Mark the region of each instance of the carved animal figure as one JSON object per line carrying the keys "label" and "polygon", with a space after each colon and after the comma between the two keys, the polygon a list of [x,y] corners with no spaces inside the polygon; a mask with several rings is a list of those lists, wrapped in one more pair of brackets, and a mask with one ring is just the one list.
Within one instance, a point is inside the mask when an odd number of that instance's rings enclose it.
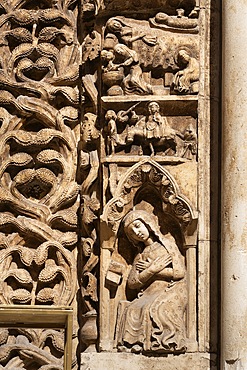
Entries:
{"label": "carved animal figure", "polygon": [[161,116],[159,104],[156,102],[149,102],[148,109],[150,114],[146,117],[141,118],[136,124],[137,125],[128,127],[127,139],[126,140],[128,144],[135,141],[139,142],[141,147],[138,154],[143,155],[143,149],[148,146],[150,149],[152,155],[154,155],[158,149],[162,149],[163,154],[168,154],[171,150],[174,155],[176,152],[176,132],[169,125],[167,121],[166,117]]}

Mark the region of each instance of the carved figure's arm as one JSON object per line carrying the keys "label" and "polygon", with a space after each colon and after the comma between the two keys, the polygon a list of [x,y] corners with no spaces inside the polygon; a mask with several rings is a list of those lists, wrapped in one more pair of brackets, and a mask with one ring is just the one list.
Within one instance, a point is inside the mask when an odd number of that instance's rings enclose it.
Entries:
{"label": "carved figure's arm", "polygon": [[[171,269],[166,267],[172,263],[171,255],[167,254],[157,258],[151,262],[141,261],[141,255],[138,255],[135,260],[132,268],[130,272],[128,280],[128,284],[131,289],[140,289],[148,280],[162,271],[166,272],[167,276],[165,277],[171,277]],[[145,265],[147,266],[145,269]],[[142,266],[143,264],[143,270]]]}
{"label": "carved figure's arm", "polygon": [[162,270],[157,274],[157,276],[162,277],[162,276],[167,278],[168,276],[172,279],[175,280],[179,280],[183,278],[184,278],[186,270],[185,267],[185,263],[184,258],[174,240],[167,240],[166,246],[167,246],[172,259],[171,269],[170,267]]}

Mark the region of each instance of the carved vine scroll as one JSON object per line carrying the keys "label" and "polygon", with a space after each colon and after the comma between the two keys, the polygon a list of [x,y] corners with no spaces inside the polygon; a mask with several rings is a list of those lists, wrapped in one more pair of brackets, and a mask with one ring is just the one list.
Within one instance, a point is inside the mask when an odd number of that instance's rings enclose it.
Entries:
{"label": "carved vine scroll", "polygon": [[[77,9],[75,1],[40,1],[9,1],[1,3],[0,27],[1,39],[0,46],[1,60],[0,81],[1,125],[0,151],[2,160],[1,167],[0,194],[0,229],[1,235],[0,266],[0,304],[16,304],[74,306],[77,287],[76,248],[78,240],[78,230],[79,186],[76,180],[77,162],[77,149],[79,138],[78,122],[79,92],[78,86],[79,70],[79,53],[77,37]],[[2,330],[1,335],[1,344],[0,363],[13,368],[45,368],[49,365],[61,370],[64,342],[62,332],[51,330]]]}

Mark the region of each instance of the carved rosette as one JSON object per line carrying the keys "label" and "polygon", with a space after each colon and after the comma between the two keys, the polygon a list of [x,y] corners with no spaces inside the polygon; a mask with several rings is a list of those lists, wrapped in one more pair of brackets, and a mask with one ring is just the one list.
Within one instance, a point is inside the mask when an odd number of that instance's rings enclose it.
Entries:
{"label": "carved rosette", "polygon": [[[1,3],[0,36],[1,69],[0,74],[0,117],[1,121],[0,134],[0,153],[2,159],[0,171],[0,240],[0,304],[56,305],[63,306],[74,305],[77,284],[76,253],[78,228],[77,213],[79,205],[79,186],[76,181],[77,159],[77,149],[79,138],[78,110],[79,98],[78,82],[79,72],[79,58],[76,26],[77,12],[75,1],[42,1],[38,4],[34,1],[10,1]],[[16,330],[9,331],[8,336],[2,332],[2,345],[0,355],[0,363],[17,368],[28,366],[43,369],[52,364],[54,369],[62,369],[62,359],[64,343],[63,334],[54,330]]]}

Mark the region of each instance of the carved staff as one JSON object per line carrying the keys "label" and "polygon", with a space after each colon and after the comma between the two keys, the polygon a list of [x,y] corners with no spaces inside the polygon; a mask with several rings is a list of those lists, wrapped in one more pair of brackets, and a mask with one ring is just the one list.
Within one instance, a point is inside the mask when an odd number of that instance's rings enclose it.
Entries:
{"label": "carved staff", "polygon": [[134,109],[135,108],[142,102],[140,101],[136,103],[132,106],[126,111],[121,110],[121,111],[118,112],[117,117],[119,121],[124,122],[128,122],[126,121],[130,118],[128,118],[128,114],[132,112]]}

